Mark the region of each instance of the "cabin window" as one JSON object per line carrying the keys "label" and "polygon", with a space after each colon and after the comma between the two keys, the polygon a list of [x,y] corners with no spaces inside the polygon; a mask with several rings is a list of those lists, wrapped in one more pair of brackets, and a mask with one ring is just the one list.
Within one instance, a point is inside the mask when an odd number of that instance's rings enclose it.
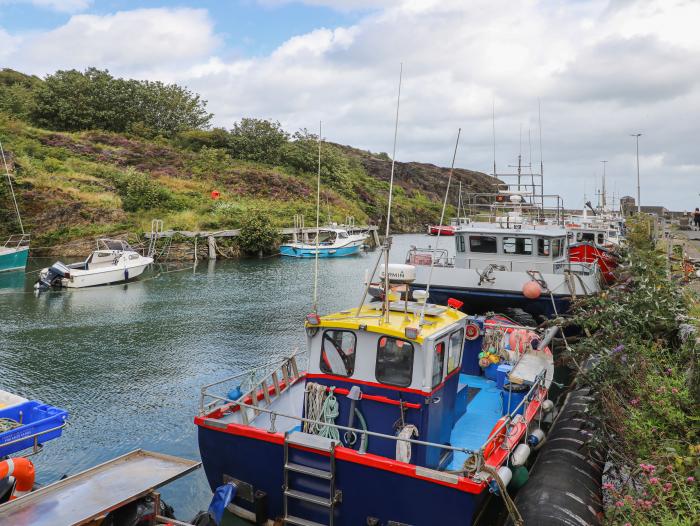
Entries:
{"label": "cabin window", "polygon": [[458,235],[456,239],[457,239],[457,251],[460,252],[465,252],[465,236],[463,235]]}
{"label": "cabin window", "polygon": [[538,248],[538,256],[549,256],[551,253],[551,244],[549,239],[542,238],[538,238],[537,242]]}
{"label": "cabin window", "polygon": [[328,330],[323,333],[320,363],[320,368],[323,373],[347,377],[352,375],[354,371],[355,354],[356,344],[356,336],[353,332],[341,330]]}
{"label": "cabin window", "polygon": [[561,257],[563,253],[564,239],[562,238],[552,239],[552,254],[553,258],[557,258]]}
{"label": "cabin window", "polygon": [[460,361],[463,349],[464,339],[464,330],[462,329],[455,332],[450,335],[449,345],[448,362],[447,372],[450,373],[460,366]]}
{"label": "cabin window", "polygon": [[595,241],[595,237],[593,233],[591,232],[578,232],[576,235],[576,240],[580,242],[582,241],[585,242],[593,242]]}
{"label": "cabin window", "polygon": [[412,379],[414,348],[410,342],[390,337],[383,336],[379,339],[377,351],[376,366],[375,373],[377,381],[386,384],[403,387],[410,386]]}
{"label": "cabin window", "polygon": [[605,241],[603,233],[598,233],[597,236],[597,243],[600,245],[604,244]]}
{"label": "cabin window", "polygon": [[348,238],[348,234],[345,232],[338,232],[337,234],[339,238]]}
{"label": "cabin window", "polygon": [[445,358],[445,341],[439,341],[435,346],[433,355],[432,378],[432,382],[431,384],[433,388],[437,386],[441,383],[443,377]]}
{"label": "cabin window", "polygon": [[470,251],[478,253],[497,253],[497,238],[494,236],[470,236],[469,240],[470,246]]}
{"label": "cabin window", "polygon": [[505,254],[528,255],[532,254],[532,238],[510,237],[503,237],[503,251]]}

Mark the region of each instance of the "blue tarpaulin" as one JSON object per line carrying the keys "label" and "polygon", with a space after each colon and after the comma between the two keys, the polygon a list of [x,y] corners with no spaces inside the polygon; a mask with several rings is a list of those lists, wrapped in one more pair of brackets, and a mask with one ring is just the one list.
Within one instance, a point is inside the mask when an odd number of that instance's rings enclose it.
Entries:
{"label": "blue tarpaulin", "polygon": [[236,485],[232,483],[228,483],[218,487],[215,492],[208,509],[209,513],[215,518],[217,525],[221,524],[224,511],[228,505],[235,497],[237,489]]}

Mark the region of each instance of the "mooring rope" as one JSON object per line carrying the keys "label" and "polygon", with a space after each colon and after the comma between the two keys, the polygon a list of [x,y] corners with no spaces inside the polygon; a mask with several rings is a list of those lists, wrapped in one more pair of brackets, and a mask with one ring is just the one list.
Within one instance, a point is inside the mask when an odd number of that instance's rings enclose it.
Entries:
{"label": "mooring rope", "polygon": [[524,526],[524,521],[514,502],[508,493],[506,486],[498,474],[497,470],[485,464],[481,467],[485,472],[492,476],[499,488],[500,494],[508,511],[508,512],[512,519],[515,526]]}

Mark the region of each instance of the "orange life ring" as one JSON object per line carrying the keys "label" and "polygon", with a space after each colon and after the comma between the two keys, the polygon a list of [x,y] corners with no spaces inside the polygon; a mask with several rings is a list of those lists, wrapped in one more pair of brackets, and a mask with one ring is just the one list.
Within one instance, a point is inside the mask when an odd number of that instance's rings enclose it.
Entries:
{"label": "orange life ring", "polygon": [[499,419],[490,433],[488,439],[490,440],[484,448],[484,459],[488,459],[498,447],[500,447],[506,438],[507,426],[503,425],[506,421],[506,416]]}
{"label": "orange life ring", "polygon": [[30,491],[33,487],[35,479],[35,470],[32,462],[26,458],[20,457],[16,458],[11,458],[0,462],[0,480],[6,477],[13,476],[16,480],[16,485],[10,500],[14,499]]}

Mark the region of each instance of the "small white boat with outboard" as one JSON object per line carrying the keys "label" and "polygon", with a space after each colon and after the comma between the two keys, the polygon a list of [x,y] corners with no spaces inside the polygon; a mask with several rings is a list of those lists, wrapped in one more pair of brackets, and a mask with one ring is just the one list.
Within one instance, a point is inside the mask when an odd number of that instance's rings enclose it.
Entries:
{"label": "small white boat with outboard", "polygon": [[97,244],[97,249],[90,254],[85,261],[67,265],[59,261],[48,267],[41,270],[35,288],[39,290],[45,290],[52,287],[80,288],[126,282],[139,277],[153,261],[152,257],[142,255],[135,251],[126,241],[111,239],[98,239]]}

